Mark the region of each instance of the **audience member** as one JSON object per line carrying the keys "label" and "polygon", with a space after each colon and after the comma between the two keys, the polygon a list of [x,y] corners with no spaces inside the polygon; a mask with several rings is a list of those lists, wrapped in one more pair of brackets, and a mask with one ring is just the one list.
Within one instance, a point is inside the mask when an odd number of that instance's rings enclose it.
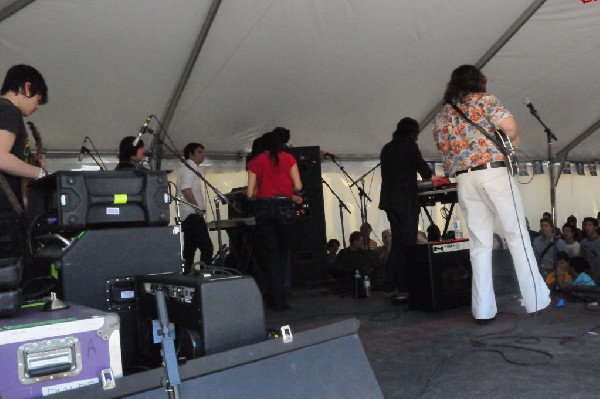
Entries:
{"label": "audience member", "polygon": [[589,273],[589,263],[582,257],[572,257],[570,260],[570,265],[574,278],[574,279],[571,285],[574,286],[596,286],[595,282],[588,273]]}
{"label": "audience member", "polygon": [[586,259],[590,266],[591,276],[595,281],[600,281],[600,240],[598,237],[598,219],[591,217],[586,217],[583,221],[583,230],[586,237],[580,242],[581,256]]}
{"label": "audience member", "polygon": [[370,236],[373,230],[372,229],[371,225],[368,223],[363,223],[360,228],[360,231],[363,235],[365,239],[364,242],[364,248],[366,249],[375,250],[378,246],[376,241],[370,238]]}
{"label": "audience member", "polygon": [[569,261],[570,258],[567,252],[563,251],[557,253],[556,270],[548,273],[545,279],[546,283],[550,288],[554,290],[563,289],[567,287],[572,284],[573,278]]}
{"label": "audience member", "polygon": [[567,222],[567,223],[563,225],[562,231],[562,235],[565,245],[567,253],[572,257],[580,256],[580,244],[575,238],[575,229],[573,225]]}
{"label": "audience member", "polygon": [[573,227],[574,239],[575,241],[579,242],[583,238],[583,234],[581,229],[577,226],[577,219],[574,215],[570,215],[567,219],[566,223],[571,225]]}
{"label": "audience member", "polygon": [[556,260],[555,255],[556,252],[565,251],[566,253],[566,248],[562,239],[555,239],[553,232],[554,228],[552,221],[546,218],[542,218],[540,221],[540,235],[534,239],[532,246],[543,277],[546,277],[550,272],[554,271],[555,263]]}
{"label": "audience member", "polygon": [[336,239],[331,239],[327,242],[326,249],[326,260],[328,269],[330,269],[334,266],[338,251],[339,251],[341,245],[340,242]]}
{"label": "audience member", "polygon": [[373,251],[364,249],[364,237],[361,232],[355,231],[349,236],[350,246],[341,250],[338,254],[332,272],[333,277],[337,279],[339,284],[339,288],[342,293],[353,288],[355,276],[357,269],[361,276],[368,275],[372,273],[375,263],[375,259]]}
{"label": "audience member", "polygon": [[531,229],[529,221],[527,217],[525,218],[526,224],[526,225],[529,235],[531,243],[533,244],[534,239],[538,236],[539,236],[539,232]]}
{"label": "audience member", "polygon": [[375,249],[375,253],[379,262],[379,264],[384,265],[387,263],[388,259],[391,249],[392,238],[392,234],[390,229],[385,229],[381,234],[383,245]]}

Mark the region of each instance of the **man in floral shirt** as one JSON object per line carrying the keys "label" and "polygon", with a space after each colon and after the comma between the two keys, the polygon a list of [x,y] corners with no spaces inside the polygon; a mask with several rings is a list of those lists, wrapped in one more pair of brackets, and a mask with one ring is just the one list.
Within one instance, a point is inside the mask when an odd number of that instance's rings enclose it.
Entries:
{"label": "man in floral shirt", "polygon": [[464,65],[454,70],[444,96],[445,104],[433,120],[433,135],[443,158],[445,170],[457,178],[459,203],[467,220],[470,242],[470,256],[473,272],[472,295],[472,313],[479,324],[486,324],[495,318],[497,310],[492,278],[492,264],[493,230],[495,217],[499,216],[502,223],[527,312],[533,313],[548,306],[550,302],[549,291],[540,274],[527,229],[520,194],[509,173],[505,157],[495,144],[455,110],[451,104],[456,105],[465,115],[492,135],[497,129],[503,131],[511,140],[514,147],[518,147],[520,142],[515,119],[496,97],[486,92],[486,77],[476,66]]}

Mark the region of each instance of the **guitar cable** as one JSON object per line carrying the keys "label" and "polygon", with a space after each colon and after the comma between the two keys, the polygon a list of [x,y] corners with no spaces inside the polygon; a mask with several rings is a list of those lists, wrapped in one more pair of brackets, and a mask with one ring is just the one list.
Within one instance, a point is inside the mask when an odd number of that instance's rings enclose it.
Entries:
{"label": "guitar cable", "polygon": [[521,237],[521,242],[527,261],[529,267],[530,275],[532,279],[534,289],[535,301],[535,309],[534,313],[538,311],[538,301],[537,286],[531,262],[525,243],[523,233],[523,228],[518,212],[513,184],[513,180],[507,168],[506,172],[509,184],[511,191],[511,197],[513,201],[513,206],[517,220],[517,222],[519,229],[519,233]]}

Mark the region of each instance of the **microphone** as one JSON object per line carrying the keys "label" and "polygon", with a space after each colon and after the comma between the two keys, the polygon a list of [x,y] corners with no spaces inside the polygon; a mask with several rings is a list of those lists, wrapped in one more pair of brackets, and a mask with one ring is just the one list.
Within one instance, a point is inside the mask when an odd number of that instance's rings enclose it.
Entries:
{"label": "microphone", "polygon": [[85,146],[86,141],[88,140],[88,136],[85,136],[84,140],[83,140],[81,148],[79,154],[78,161],[81,162],[83,158],[84,153],[87,152],[84,150],[87,150]]}
{"label": "microphone", "polygon": [[301,161],[313,164],[317,164],[317,161],[304,157],[306,156],[300,155],[298,158],[299,161]]}
{"label": "microphone", "polygon": [[535,113],[536,111],[532,103],[529,98],[525,97],[523,100],[524,105],[525,105],[529,108],[532,113]]}
{"label": "microphone", "polygon": [[338,158],[337,156],[333,154],[328,152],[324,152],[323,155],[323,156],[331,158],[333,160],[337,159]]}
{"label": "microphone", "polygon": [[137,146],[141,138],[141,137],[147,130],[148,125],[152,118],[152,115],[151,115],[147,117],[145,122],[142,127],[141,127],[137,137],[134,140],[132,144],[135,148]]}

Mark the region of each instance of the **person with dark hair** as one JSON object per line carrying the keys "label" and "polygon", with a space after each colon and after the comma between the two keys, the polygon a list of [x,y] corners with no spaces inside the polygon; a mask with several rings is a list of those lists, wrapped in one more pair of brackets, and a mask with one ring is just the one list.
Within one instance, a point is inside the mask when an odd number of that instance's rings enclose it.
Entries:
{"label": "person with dark hair", "polygon": [[362,276],[370,275],[374,269],[376,261],[373,251],[368,250],[364,248],[365,239],[364,234],[359,231],[355,231],[350,234],[349,239],[350,245],[339,252],[335,262],[332,274],[338,283],[336,291],[343,295],[349,293],[354,289],[356,271]]}
{"label": "person with dark hair", "polygon": [[598,220],[593,217],[587,217],[583,219],[583,229],[585,234],[585,238],[580,243],[581,256],[586,259],[590,266],[591,276],[595,281],[600,281],[600,240],[598,230]]}
{"label": "person with dark hair", "polygon": [[326,260],[328,269],[331,269],[333,266],[337,257],[337,254],[340,248],[341,245],[338,239],[331,239],[327,242],[326,247]]}
{"label": "person with dark hair", "polygon": [[575,238],[575,226],[567,222],[563,225],[562,230],[562,235],[566,250],[570,257],[575,257],[580,256],[580,244]]}
{"label": "person with dark hair", "polygon": [[493,250],[496,251],[502,251],[504,248],[502,238],[499,234],[495,233],[493,235]]}
{"label": "person with dark hair", "polygon": [[29,117],[42,105],[48,101],[48,89],[42,75],[34,68],[28,65],[15,65],[8,70],[0,91],[0,178],[3,182],[0,192],[0,219],[2,223],[2,230],[8,232],[13,237],[15,242],[9,242],[4,238],[0,244],[0,258],[7,257],[16,257],[24,254],[25,231],[22,227],[23,216],[22,178],[38,179],[46,175],[44,159],[38,159],[40,167],[31,165],[24,161],[30,148],[27,131],[24,122],[24,117]]}
{"label": "person with dark hair", "polygon": [[443,159],[445,170],[457,180],[459,204],[466,217],[469,234],[470,258],[472,266],[472,312],[478,324],[486,324],[495,318],[497,311],[492,275],[492,256],[494,220],[498,214],[503,227],[508,247],[511,253],[526,311],[532,314],[550,305],[549,291],[539,271],[528,235],[520,193],[507,168],[507,159],[500,149],[473,124],[478,125],[492,136],[501,129],[512,142],[513,146],[518,148],[520,141],[516,122],[513,116],[494,95],[486,92],[487,77],[474,65],[462,65],[453,71],[444,96],[444,106],[434,118],[432,126],[433,135]]}
{"label": "person with dark hair", "polygon": [[294,198],[301,202],[301,197],[293,195],[302,191],[302,183],[297,163],[293,156],[283,150],[283,144],[279,135],[271,132],[263,136],[261,144],[263,151],[250,160],[247,165],[248,175],[247,197],[254,200],[255,217],[259,244],[268,276],[268,291],[267,296],[270,306],[275,310],[284,310],[289,309],[285,294],[285,287],[286,267],[288,263],[291,249],[291,230],[295,221],[295,209]]}
{"label": "person with dark hair", "polygon": [[184,155],[187,166],[183,165],[179,168],[177,184],[179,196],[181,196],[196,208],[183,203],[180,206],[180,215],[182,222],[182,230],[184,234],[183,256],[184,258],[184,273],[188,274],[193,271],[192,268],[194,261],[196,249],[200,249],[200,261],[205,264],[211,264],[214,249],[205,220],[206,209],[202,186],[202,181],[194,171],[198,171],[199,165],[204,162],[204,146],[199,143],[188,143],[184,149]]}
{"label": "person with dark hair", "polygon": [[133,144],[136,138],[133,136],[127,136],[121,140],[119,147],[119,152],[118,156],[119,162],[115,168],[115,170],[140,169],[145,170],[141,165],[145,155],[144,144],[143,140],[139,139],[136,145]]}
{"label": "person with dark hair", "polygon": [[566,248],[563,239],[558,238],[553,234],[554,230],[554,226],[551,219],[550,219],[544,217],[540,219],[540,235],[535,238],[532,245],[542,275],[545,276],[554,271],[556,262],[556,252],[566,252]]}
{"label": "person with dark hair", "polygon": [[417,173],[425,180],[431,179],[433,174],[428,164],[424,161],[417,143],[419,132],[419,123],[408,116],[399,121],[390,141],[382,148],[380,156],[382,181],[381,186],[379,209],[385,211],[390,224],[392,240],[390,253],[385,272],[384,298],[404,299],[408,297],[407,264],[406,254],[408,246],[416,243],[420,208],[418,200],[417,181]]}
{"label": "person with dark hair", "polygon": [[588,262],[582,257],[571,257],[569,263],[571,268],[571,272],[574,278],[570,286],[595,286],[596,284],[592,277],[588,274],[590,271],[590,267]]}
{"label": "person with dark hair", "polygon": [[[583,238],[583,234],[582,230],[578,227],[577,223],[577,219],[575,215],[570,215],[567,219],[566,223],[572,226],[574,236],[574,240],[578,242]],[[574,256],[579,256],[577,255],[571,255]]]}

